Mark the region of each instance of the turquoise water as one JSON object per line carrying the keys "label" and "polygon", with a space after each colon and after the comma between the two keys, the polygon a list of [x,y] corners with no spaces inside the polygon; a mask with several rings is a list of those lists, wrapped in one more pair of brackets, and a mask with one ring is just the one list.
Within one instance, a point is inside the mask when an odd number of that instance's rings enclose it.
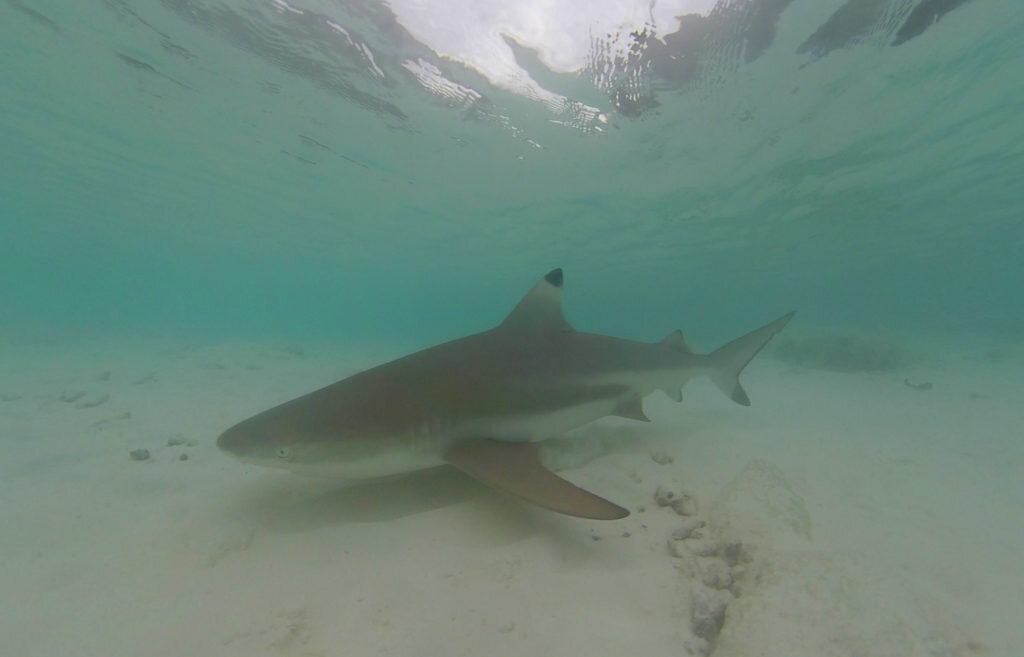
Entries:
{"label": "turquoise water", "polygon": [[[163,2],[7,2],[0,4],[3,92],[0,127],[3,149],[2,303],[9,328],[64,332],[183,332],[360,338],[385,335],[437,338],[492,324],[537,276],[557,265],[566,268],[569,311],[581,325],[648,338],[677,323],[711,331],[798,307],[806,323],[1018,335],[1023,329],[1020,252],[1024,88],[1015,83],[1023,66],[1015,38],[1023,19],[1010,3],[972,2],[951,11],[916,38],[892,46],[900,21],[870,25],[823,55],[796,52],[840,4],[793,2],[769,21],[776,34],[760,52],[725,29],[692,57],[699,73],[682,81],[647,75],[651,108],[623,114],[587,76],[548,72],[528,51],[521,58],[544,84],[607,112],[602,132],[552,123],[565,118],[450,61],[432,56],[485,98],[477,103],[447,101],[419,87],[400,62],[430,52],[422,45],[387,34],[387,9],[367,2],[347,8],[330,2],[304,15],[274,9],[273,3]],[[322,27],[327,19],[344,22],[374,49],[382,78]]]}
{"label": "turquoise water", "polygon": [[[0,502],[0,546],[10,567],[0,588],[16,592],[0,610],[19,654],[410,654],[756,654],[770,644],[782,655],[1012,655],[1021,643],[1020,427],[1024,328],[1024,10],[1010,0],[746,0],[664,3],[436,3],[316,0],[0,0],[0,411]],[[702,351],[796,309],[776,354],[756,358],[747,377],[752,415],[695,384],[681,408],[660,398],[646,403],[654,422],[635,434],[599,427],[562,455],[569,475],[635,510],[624,530],[565,524],[433,479],[388,493],[327,493],[244,467],[215,450],[217,434],[247,416],[385,359],[496,325],[531,285],[556,266],[565,269],[565,316],[580,330],[655,341],[679,327]],[[680,521],[651,497],[666,472],[695,491],[710,527],[738,530],[765,574],[762,588],[734,587],[726,620],[704,644],[687,580],[665,593],[680,570],[663,546]],[[799,509],[800,537],[769,526],[746,496]],[[128,459],[140,447],[153,452],[148,465]],[[409,584],[394,595],[387,576]]]}

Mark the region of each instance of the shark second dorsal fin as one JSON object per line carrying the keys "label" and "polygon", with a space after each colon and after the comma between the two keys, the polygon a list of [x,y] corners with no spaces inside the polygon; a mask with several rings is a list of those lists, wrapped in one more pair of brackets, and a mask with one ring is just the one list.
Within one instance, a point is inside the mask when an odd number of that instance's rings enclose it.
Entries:
{"label": "shark second dorsal fin", "polygon": [[564,317],[562,307],[562,293],[563,273],[560,267],[546,274],[520,301],[500,326],[506,329],[547,332],[568,332],[573,330]]}
{"label": "shark second dorsal fin", "polygon": [[661,342],[661,344],[671,347],[679,352],[692,354],[693,352],[687,343],[681,330],[676,330],[665,337]]}

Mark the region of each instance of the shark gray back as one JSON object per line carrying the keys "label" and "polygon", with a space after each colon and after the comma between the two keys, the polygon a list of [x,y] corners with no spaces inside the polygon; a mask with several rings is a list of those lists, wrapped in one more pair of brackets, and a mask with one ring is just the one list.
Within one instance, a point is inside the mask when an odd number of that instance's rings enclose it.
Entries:
{"label": "shark gray back", "polygon": [[693,353],[678,330],[655,344],[575,331],[562,313],[562,270],[548,273],[530,290],[502,323],[490,330],[432,347],[365,371],[246,419],[220,435],[217,446],[246,462],[349,479],[365,479],[448,464],[489,485],[549,509],[577,517],[612,519],[628,516],[628,510],[577,487],[544,467],[538,458],[537,443],[608,415],[648,421],[641,406],[643,397],[659,389],[679,402],[683,385],[696,376],[708,376],[730,399],[745,406],[751,403],[738,378],[744,367],[793,316],[788,314],[706,355]]}

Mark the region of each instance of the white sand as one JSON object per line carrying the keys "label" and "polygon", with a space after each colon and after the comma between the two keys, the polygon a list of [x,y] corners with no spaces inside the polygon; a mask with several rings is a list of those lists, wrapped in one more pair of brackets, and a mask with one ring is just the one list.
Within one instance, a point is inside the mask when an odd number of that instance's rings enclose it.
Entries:
{"label": "white sand", "polygon": [[[239,419],[403,351],[395,346],[345,353],[310,347],[301,356],[280,347],[256,345],[175,347],[156,341],[35,345],[5,342],[0,385],[0,500],[0,654],[21,656],[256,655],[335,656],[669,655],[900,656],[1012,655],[1024,644],[1023,410],[1024,372],[1018,363],[988,364],[946,353],[910,375],[936,384],[929,392],[903,386],[904,374],[862,375],[798,370],[762,356],[744,376],[754,407],[733,406],[704,382],[690,385],[680,406],[656,394],[645,402],[652,424],[608,419],[551,446],[546,457],[575,482],[641,512],[615,523],[584,522],[524,506],[447,470],[350,489],[240,464],[215,450],[216,434]],[[693,491],[703,528],[669,548],[670,536],[689,520],[652,500],[658,484]],[[132,461],[129,450],[149,448],[149,462]],[[165,446],[178,433],[195,446]],[[660,465],[650,457],[657,450],[675,459]],[[86,394],[71,403],[59,399],[78,390]]]}

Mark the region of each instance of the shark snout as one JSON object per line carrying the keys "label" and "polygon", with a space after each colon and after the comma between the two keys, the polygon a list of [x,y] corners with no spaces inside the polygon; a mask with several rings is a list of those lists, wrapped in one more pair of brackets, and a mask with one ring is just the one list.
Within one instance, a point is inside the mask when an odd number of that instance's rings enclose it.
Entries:
{"label": "shark snout", "polygon": [[266,465],[282,465],[292,459],[292,445],[282,443],[279,438],[282,432],[276,423],[267,424],[256,418],[251,418],[226,430],[218,437],[216,444],[219,449],[245,462],[254,462]]}
{"label": "shark snout", "polygon": [[245,446],[248,442],[246,432],[242,430],[237,425],[225,431],[218,437],[216,443],[217,447],[221,450],[237,457],[243,454]]}

